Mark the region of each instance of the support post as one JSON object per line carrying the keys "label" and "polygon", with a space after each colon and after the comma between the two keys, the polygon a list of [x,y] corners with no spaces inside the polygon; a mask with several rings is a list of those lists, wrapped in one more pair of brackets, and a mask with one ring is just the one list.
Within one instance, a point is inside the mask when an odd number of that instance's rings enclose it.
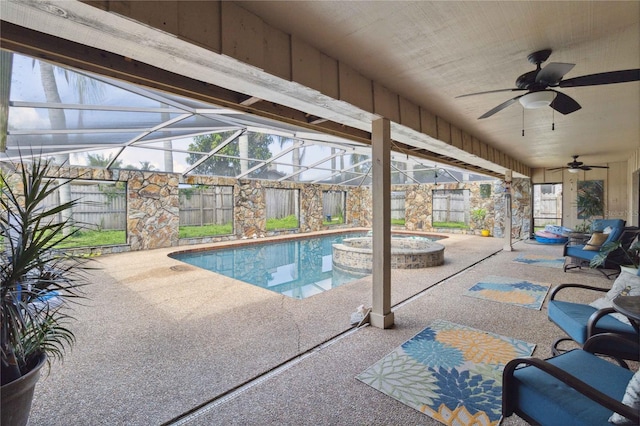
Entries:
{"label": "support post", "polygon": [[373,260],[372,277],[373,281],[372,302],[372,311],[370,315],[370,321],[372,326],[385,329],[394,325],[394,315],[391,309],[391,220],[390,149],[391,145],[390,124],[389,119],[381,118],[372,122],[372,191],[373,223],[372,229],[373,233]]}

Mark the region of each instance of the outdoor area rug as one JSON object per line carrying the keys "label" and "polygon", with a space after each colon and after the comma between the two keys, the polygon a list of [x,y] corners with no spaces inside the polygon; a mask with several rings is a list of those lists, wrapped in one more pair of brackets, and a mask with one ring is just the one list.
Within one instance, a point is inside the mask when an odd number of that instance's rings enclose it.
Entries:
{"label": "outdoor area rug", "polygon": [[540,310],[547,294],[550,288],[550,284],[531,282],[527,280],[496,276],[487,276],[462,294],[471,297],[522,306],[527,308]]}
{"label": "outdoor area rug", "polygon": [[539,266],[559,269],[563,268],[564,262],[564,257],[560,257],[544,255],[528,254],[520,254],[517,258],[513,259],[513,262],[527,264],[535,266]]}
{"label": "outdoor area rug", "polygon": [[447,425],[498,425],[501,419],[501,380],[503,367],[511,359],[523,356],[530,356],[535,348],[534,344],[442,320],[436,320],[428,327],[360,374],[357,379],[387,395]]}

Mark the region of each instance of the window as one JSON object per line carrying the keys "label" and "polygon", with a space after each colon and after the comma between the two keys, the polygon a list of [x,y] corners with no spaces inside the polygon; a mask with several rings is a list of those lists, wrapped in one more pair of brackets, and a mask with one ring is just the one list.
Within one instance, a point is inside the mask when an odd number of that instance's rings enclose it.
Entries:
{"label": "window", "polygon": [[405,203],[406,193],[403,191],[392,191],[391,196],[391,226],[405,226]]}
{"label": "window", "polygon": [[344,213],[345,209],[346,193],[343,191],[323,191],[323,225],[333,225],[345,223]]}
{"label": "window", "polygon": [[547,225],[562,225],[562,184],[533,184],[533,212],[534,230],[538,230],[542,229]]}
{"label": "window", "polygon": [[469,225],[469,190],[433,190],[432,194],[433,200],[433,211],[432,226],[435,228],[467,228]]}
{"label": "window", "polygon": [[233,234],[233,186],[202,186],[187,186],[179,189],[179,199],[180,211],[179,228],[180,238],[195,238],[200,237]]}
{"label": "window", "polygon": [[293,189],[286,189],[266,188],[266,230],[291,229],[299,228],[299,190]]}
{"label": "window", "polygon": [[69,219],[74,225],[78,231],[63,243],[63,247],[93,247],[109,245],[126,244],[127,240],[126,233],[126,184],[122,182],[100,181],[85,181],[77,180],[61,187],[44,200],[45,208],[50,208],[60,205],[63,200],[78,200],[77,204],[71,209],[69,217],[64,217],[59,213],[58,221]]}

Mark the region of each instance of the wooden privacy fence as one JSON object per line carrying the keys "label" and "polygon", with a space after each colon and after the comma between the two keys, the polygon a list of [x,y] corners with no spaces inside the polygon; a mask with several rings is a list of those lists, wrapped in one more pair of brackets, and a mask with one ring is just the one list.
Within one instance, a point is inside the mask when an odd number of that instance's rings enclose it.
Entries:
{"label": "wooden privacy fence", "polygon": [[345,191],[324,191],[323,194],[323,216],[339,217],[344,215],[345,201]]}
{"label": "wooden privacy fence", "polygon": [[293,215],[298,216],[298,190],[294,189],[288,189],[266,188],[266,218],[282,218]]}
{"label": "wooden privacy fence", "polygon": [[391,192],[391,219],[405,219],[405,200],[406,196],[405,192]]}
{"label": "wooden privacy fence", "polygon": [[233,187],[229,186],[214,186],[216,187],[198,188],[193,188],[179,191],[179,199],[180,207],[179,220],[180,226],[199,226],[215,224],[220,225],[233,222]]}
{"label": "wooden privacy fence", "polygon": [[[126,193],[124,185],[120,186],[116,184],[103,183],[97,184],[84,184],[72,183],[65,186],[70,189],[70,199],[79,201],[71,210],[73,221],[80,226],[91,229],[116,230],[126,230]],[[43,201],[46,209],[60,204],[60,191],[56,191]],[[63,219],[59,214],[58,221]]]}
{"label": "wooden privacy fence", "polygon": [[553,224],[560,225],[562,221],[562,197],[555,194],[541,194],[539,199],[535,200],[534,207],[534,227],[540,227],[549,224]]}
{"label": "wooden privacy fence", "polygon": [[465,194],[464,190],[441,190],[432,192],[433,200],[433,222],[460,222],[468,224],[468,217],[469,205],[468,194]]}
{"label": "wooden privacy fence", "polygon": [[561,217],[561,208],[562,198],[554,194],[542,194],[540,197],[539,204],[535,210],[534,215],[540,218],[553,218],[553,219]]}

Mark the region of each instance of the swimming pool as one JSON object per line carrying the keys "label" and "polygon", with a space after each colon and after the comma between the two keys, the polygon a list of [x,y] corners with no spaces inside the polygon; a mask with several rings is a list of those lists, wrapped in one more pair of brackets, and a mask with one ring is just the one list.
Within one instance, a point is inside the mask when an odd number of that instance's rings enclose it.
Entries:
{"label": "swimming pool", "polygon": [[297,299],[303,299],[339,286],[364,276],[335,271],[332,267],[332,244],[341,243],[344,239],[368,235],[362,232],[353,232],[278,242],[259,243],[248,245],[202,251],[174,253],[170,255],[174,259],[236,279]]}

